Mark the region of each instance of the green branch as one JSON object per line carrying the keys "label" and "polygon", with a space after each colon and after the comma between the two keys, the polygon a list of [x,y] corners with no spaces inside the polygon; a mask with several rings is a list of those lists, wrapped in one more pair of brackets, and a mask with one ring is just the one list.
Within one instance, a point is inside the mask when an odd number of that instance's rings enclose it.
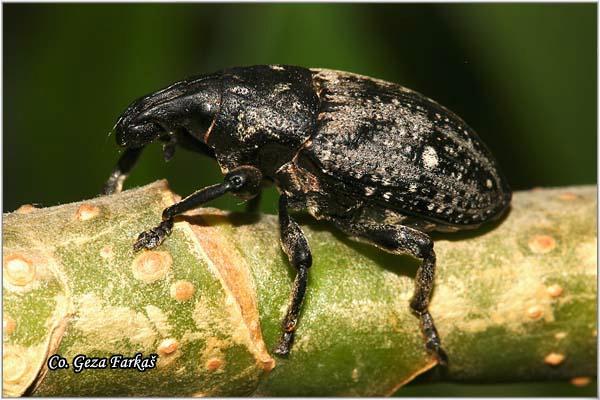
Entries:
{"label": "green branch", "polygon": [[[163,181],[109,197],[44,209],[24,207],[3,217],[4,395],[13,396],[29,393],[44,396],[113,395],[208,396],[283,395],[389,395],[417,375],[436,366],[425,351],[417,320],[408,307],[418,260],[389,255],[372,247],[352,242],[325,224],[302,220],[313,254],[308,293],[292,353],[287,359],[273,358],[269,352],[278,338],[294,274],[279,247],[277,217],[230,214],[205,208],[176,222],[174,233],[157,251],[133,252],[132,245],[138,233],[158,223],[162,209],[175,200]],[[502,222],[477,232],[434,236],[439,269],[430,309],[450,359],[450,367],[435,379],[486,382],[549,380],[596,375],[596,187],[576,187],[515,193],[511,214]],[[74,373],[74,356],[105,357],[116,354],[132,357],[140,351],[144,357],[157,353],[157,367],[144,371],[105,368]],[[62,355],[71,365],[69,369],[49,371],[46,360],[53,354]]]}

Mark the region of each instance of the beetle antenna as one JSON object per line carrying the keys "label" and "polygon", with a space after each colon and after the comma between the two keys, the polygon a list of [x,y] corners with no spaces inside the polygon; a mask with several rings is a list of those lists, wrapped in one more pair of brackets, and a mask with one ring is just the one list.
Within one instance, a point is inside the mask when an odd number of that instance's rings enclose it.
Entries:
{"label": "beetle antenna", "polygon": [[110,130],[105,138],[104,147],[106,147],[106,143],[107,143],[110,137],[114,131],[114,129]]}

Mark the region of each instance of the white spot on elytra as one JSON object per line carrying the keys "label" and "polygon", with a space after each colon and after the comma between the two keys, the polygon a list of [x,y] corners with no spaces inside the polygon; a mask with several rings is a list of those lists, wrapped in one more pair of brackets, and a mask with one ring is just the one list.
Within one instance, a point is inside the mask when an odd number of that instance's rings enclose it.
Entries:
{"label": "white spot on elytra", "polygon": [[492,186],[492,181],[489,179],[487,179],[486,182],[486,187],[488,188],[492,188],[493,184]]}
{"label": "white spot on elytra", "polygon": [[248,95],[249,93],[249,92],[248,88],[243,87],[239,86],[236,86],[231,89],[232,92],[236,94],[243,95]]}
{"label": "white spot on elytra", "polygon": [[409,186],[409,191],[415,193],[417,189],[417,185],[415,183],[411,183]]}
{"label": "white spot on elytra", "polygon": [[366,187],[365,190],[365,194],[366,196],[370,196],[374,194],[375,192],[375,188],[373,187]]}
{"label": "white spot on elytra", "polygon": [[438,157],[436,151],[430,146],[426,146],[423,152],[422,157],[423,164],[425,168],[431,170],[437,167],[438,163]]}
{"label": "white spot on elytra", "polygon": [[283,83],[285,84],[278,84],[274,87],[274,91],[277,93],[280,93],[291,89],[291,84],[287,83]]}
{"label": "white spot on elytra", "polygon": [[387,200],[389,200],[391,198],[392,194],[391,192],[385,192],[383,195],[383,197]]}

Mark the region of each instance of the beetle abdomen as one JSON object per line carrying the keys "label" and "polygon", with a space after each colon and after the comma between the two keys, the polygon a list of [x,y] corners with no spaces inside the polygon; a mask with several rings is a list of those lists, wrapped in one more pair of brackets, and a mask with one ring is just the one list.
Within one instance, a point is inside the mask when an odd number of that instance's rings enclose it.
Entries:
{"label": "beetle abdomen", "polygon": [[453,113],[425,96],[395,84],[349,73],[325,70],[311,70],[321,99],[316,132],[303,151],[321,171],[332,178],[348,182],[347,187],[356,188],[364,199],[391,209],[452,225],[475,225],[498,216],[507,206],[510,200],[510,189],[500,172],[492,155],[472,129]]}

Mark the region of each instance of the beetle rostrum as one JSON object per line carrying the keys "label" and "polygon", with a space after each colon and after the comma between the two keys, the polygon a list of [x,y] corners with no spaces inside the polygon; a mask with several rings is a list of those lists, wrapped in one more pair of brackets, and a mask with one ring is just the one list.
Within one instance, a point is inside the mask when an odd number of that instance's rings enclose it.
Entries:
{"label": "beetle rostrum", "polygon": [[137,250],[158,247],[172,230],[174,217],[227,193],[235,194],[256,207],[262,181],[273,182],[280,193],[279,208],[281,247],[297,272],[287,313],[282,324],[282,337],[273,352],[284,356],[291,351],[312,261],[308,240],[288,210],[306,210],[315,218],[329,221],[352,238],[368,242],[393,254],[409,254],[422,260],[415,279],[415,288],[410,307],[419,318],[427,349],[443,364],[448,361],[428,307],[434,280],[436,261],[432,241],[427,232],[472,229],[501,216],[510,205],[511,191],[490,152],[472,129],[455,114],[427,97],[396,84],[346,72],[281,65],[235,67],[185,80],[139,99],[128,107],[115,126],[117,143],[126,149],[104,187],[104,194],[119,192],[145,145],[157,140],[164,142],[165,160],[172,158],[176,144],[216,159],[224,175],[224,182],[201,189],[164,210],[161,224],[140,234],[133,248]]}

